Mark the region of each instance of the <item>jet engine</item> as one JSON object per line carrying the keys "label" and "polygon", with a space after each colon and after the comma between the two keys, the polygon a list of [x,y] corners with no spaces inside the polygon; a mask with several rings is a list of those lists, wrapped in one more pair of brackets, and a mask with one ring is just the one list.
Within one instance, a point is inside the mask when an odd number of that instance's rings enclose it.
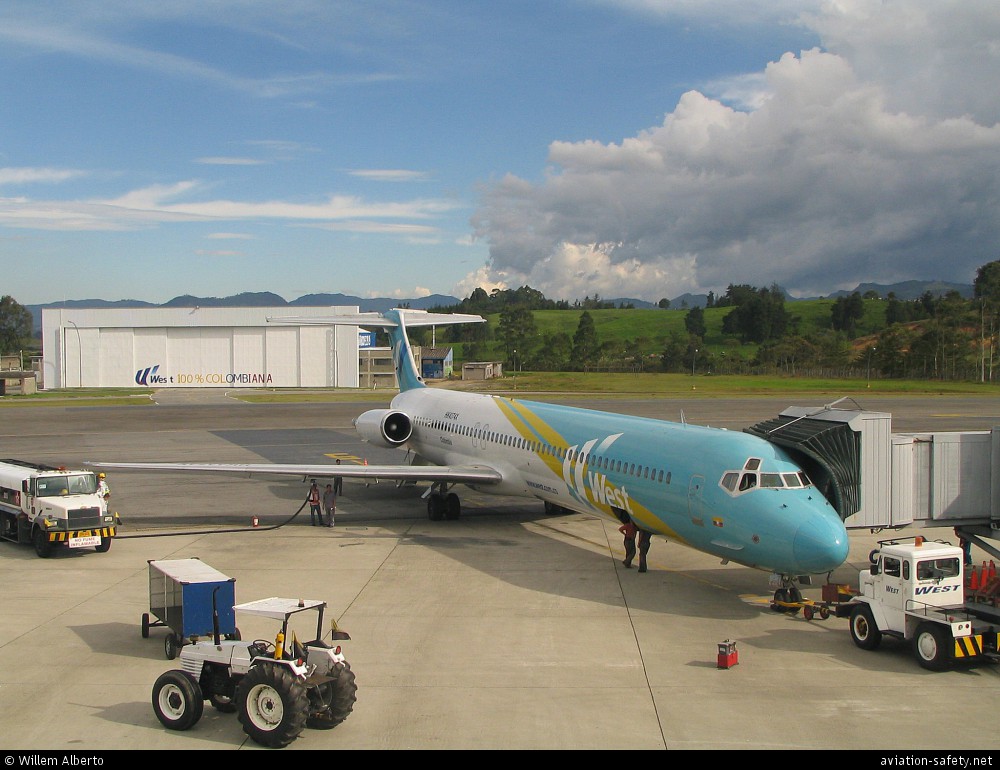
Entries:
{"label": "jet engine", "polygon": [[406,442],[412,435],[412,424],[410,419],[405,413],[388,409],[377,409],[364,412],[353,421],[357,431],[364,440],[375,445],[392,448],[397,447]]}

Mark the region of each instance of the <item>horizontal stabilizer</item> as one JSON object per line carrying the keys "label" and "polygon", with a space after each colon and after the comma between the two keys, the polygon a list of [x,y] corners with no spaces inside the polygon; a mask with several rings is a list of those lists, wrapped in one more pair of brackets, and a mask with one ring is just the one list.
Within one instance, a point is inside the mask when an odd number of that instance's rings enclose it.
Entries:
{"label": "horizontal stabilizer", "polygon": [[336,314],[324,317],[276,316],[267,318],[268,323],[304,325],[346,325],[369,326],[384,328],[393,328],[400,325],[395,316],[399,316],[406,327],[440,326],[467,323],[483,323],[487,320],[479,315],[465,314],[439,314],[421,310],[397,309],[384,314],[376,312],[367,312]]}

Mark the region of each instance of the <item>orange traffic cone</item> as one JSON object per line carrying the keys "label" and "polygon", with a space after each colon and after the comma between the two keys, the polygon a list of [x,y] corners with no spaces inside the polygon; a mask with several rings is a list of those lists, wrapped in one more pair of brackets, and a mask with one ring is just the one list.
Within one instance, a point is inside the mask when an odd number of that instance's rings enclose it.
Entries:
{"label": "orange traffic cone", "polygon": [[968,586],[969,590],[974,592],[979,590],[980,586],[979,574],[977,569],[974,566],[970,571],[970,577]]}
{"label": "orange traffic cone", "polygon": [[[997,574],[996,565],[994,561],[990,559],[989,579],[995,578]],[[986,579],[984,577],[984,584]]]}

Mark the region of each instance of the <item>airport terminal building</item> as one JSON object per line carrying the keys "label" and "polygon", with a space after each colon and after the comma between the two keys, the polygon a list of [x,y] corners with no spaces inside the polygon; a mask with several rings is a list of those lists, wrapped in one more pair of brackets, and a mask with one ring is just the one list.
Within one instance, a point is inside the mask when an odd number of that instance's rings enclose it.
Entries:
{"label": "airport terminal building", "polygon": [[332,326],[273,323],[268,318],[292,317],[323,318],[339,313],[358,313],[358,306],[284,307],[208,307],[84,309],[56,308],[42,310],[42,337],[43,355],[40,388],[119,387],[352,387],[359,387],[359,336],[369,345],[373,337],[352,326]]}

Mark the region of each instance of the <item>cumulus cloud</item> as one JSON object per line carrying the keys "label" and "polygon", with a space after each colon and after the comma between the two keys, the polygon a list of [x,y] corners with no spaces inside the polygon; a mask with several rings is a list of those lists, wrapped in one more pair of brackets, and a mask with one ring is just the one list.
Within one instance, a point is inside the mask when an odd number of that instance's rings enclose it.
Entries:
{"label": "cumulus cloud", "polygon": [[852,288],[860,281],[893,282],[912,278],[971,281],[977,267],[995,258],[1000,226],[1000,105],[994,87],[1000,64],[1000,5],[994,2],[925,0],[839,0],[823,4],[823,11],[803,20],[822,36],[823,48],[782,55],[762,72],[732,79],[729,102],[697,91],[686,92],[661,123],[619,143],[553,141],[549,148],[549,169],[540,183],[509,175],[485,189],[472,225],[491,250],[484,277],[511,287],[528,284],[552,297],[636,297],[652,301],[690,291],[724,290],[730,283],[780,284],[799,297]]}

